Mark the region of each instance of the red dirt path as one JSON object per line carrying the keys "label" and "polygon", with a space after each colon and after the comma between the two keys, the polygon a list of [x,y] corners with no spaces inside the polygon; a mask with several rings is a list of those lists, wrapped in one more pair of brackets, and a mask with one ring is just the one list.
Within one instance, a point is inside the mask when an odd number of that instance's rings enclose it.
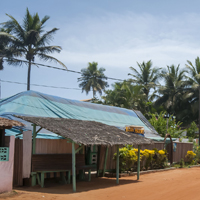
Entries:
{"label": "red dirt path", "polygon": [[72,185],[62,185],[56,184],[49,186],[47,184],[46,188],[41,188],[37,186],[33,187],[25,187],[14,189],[18,194],[10,197],[6,197],[6,199],[19,200],[33,199],[54,200],[73,200],[77,199],[86,200],[124,200],[122,199],[131,200],[135,199],[140,200],[170,200],[200,200],[200,168],[191,168],[187,169],[179,169],[167,171],[141,175],[140,177],[140,181],[136,181],[136,176],[128,177],[124,178],[120,178],[120,184],[116,186],[116,180],[112,178],[92,178],[92,182],[77,182],[77,192],[72,194]]}

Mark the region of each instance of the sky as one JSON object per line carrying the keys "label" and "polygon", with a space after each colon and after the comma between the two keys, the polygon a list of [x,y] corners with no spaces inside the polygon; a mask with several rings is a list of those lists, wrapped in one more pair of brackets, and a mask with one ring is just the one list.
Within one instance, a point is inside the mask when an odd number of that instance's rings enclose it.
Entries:
{"label": "sky", "polygon": [[[7,14],[12,15],[21,25],[27,7],[31,14],[38,13],[41,19],[47,14],[51,18],[46,22],[45,31],[48,31],[55,27],[60,29],[55,35],[51,45],[58,45],[62,47],[61,53],[56,53],[52,55],[64,63],[69,70],[79,71],[88,66],[88,62],[98,62],[98,67],[102,67],[106,69],[105,76],[122,79],[129,78],[128,73],[131,73],[130,66],[138,69],[137,64],[151,60],[154,67],[166,68],[167,65],[179,65],[183,69],[188,59],[193,63],[196,57],[200,55],[200,48],[199,44],[200,38],[200,12],[199,14],[200,1],[194,0],[170,0],[166,1],[154,0],[103,0],[99,1],[95,0],[37,0],[32,1],[24,0],[8,0],[1,2],[0,13],[0,23],[9,20]],[[92,91],[87,95],[80,89],[77,80],[81,75],[78,74],[42,67],[33,66],[31,73],[31,84],[59,87],[72,88],[66,89],[36,86],[31,85],[31,90],[66,98],[79,100],[92,98]],[[7,81],[22,83],[26,83],[28,66],[25,65],[21,66],[9,66],[5,64],[3,71],[0,71],[1,87],[1,98],[5,98],[26,90],[26,85],[6,82]],[[53,62],[46,62],[36,59],[35,62],[62,68],[62,66]],[[108,80],[111,89],[114,81]]]}

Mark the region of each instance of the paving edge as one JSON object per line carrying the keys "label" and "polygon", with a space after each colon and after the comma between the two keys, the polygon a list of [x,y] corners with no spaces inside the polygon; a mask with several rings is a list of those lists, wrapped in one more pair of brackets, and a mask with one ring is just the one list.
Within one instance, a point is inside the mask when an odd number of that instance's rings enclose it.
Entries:
{"label": "paving edge", "polygon": [[[176,167],[172,167],[170,168],[160,169],[150,170],[144,171],[140,171],[140,175],[147,174],[151,173],[160,172],[171,170],[173,170],[177,169]],[[137,172],[133,172],[129,173],[121,173],[120,172],[119,177],[124,177],[133,176],[137,175]],[[106,172],[105,175],[107,177],[115,177],[116,175],[117,174],[113,173]],[[200,168],[200,165],[199,166]]]}
{"label": "paving edge", "polygon": [[[185,168],[181,168],[171,167],[169,168],[160,169],[150,170],[144,171],[140,171],[140,175],[151,173],[160,172],[172,170],[179,169],[187,169]],[[137,175],[137,172],[133,172],[129,173],[121,173],[120,172],[119,177],[124,177],[133,176]],[[105,175],[107,177],[116,177],[116,173],[114,173],[106,172]],[[200,165],[192,165],[187,168],[200,167]]]}

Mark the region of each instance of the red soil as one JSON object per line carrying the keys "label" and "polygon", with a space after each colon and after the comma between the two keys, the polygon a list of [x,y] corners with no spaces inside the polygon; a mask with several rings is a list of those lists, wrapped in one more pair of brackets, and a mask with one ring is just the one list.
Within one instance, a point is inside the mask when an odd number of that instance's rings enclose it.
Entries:
{"label": "red soil", "polygon": [[16,188],[15,190],[18,194],[8,197],[2,196],[2,198],[10,199],[15,200],[37,199],[58,200],[72,200],[76,199],[87,200],[124,200],[122,199],[131,200],[135,199],[140,200],[183,200],[200,200],[200,168],[190,168],[188,169],[179,169],[167,171],[141,175],[139,181],[136,181],[136,176],[120,178],[120,184],[116,186],[116,179],[112,178],[92,178],[92,182],[77,182],[77,192],[75,193],[72,192],[72,185],[60,185],[55,183],[50,185],[46,184],[46,188],[41,188],[38,186],[32,187],[28,187]]}

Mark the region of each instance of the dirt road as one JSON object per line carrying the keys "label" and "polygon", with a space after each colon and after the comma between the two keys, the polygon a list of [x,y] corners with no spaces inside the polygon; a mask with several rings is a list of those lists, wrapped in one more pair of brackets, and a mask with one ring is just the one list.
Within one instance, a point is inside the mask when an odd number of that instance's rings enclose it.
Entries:
{"label": "dirt road", "polygon": [[46,188],[40,188],[39,186],[33,187],[23,188],[16,188],[15,190],[18,194],[8,197],[2,196],[0,195],[1,198],[16,200],[37,199],[50,200],[75,200],[79,199],[84,200],[124,200],[122,199],[131,200],[135,199],[140,200],[180,200],[200,200],[200,168],[191,168],[187,169],[179,169],[162,172],[158,172],[154,173],[141,175],[139,181],[136,181],[136,176],[125,178],[120,178],[120,184],[116,186],[116,180],[112,178],[93,178],[91,182],[77,182],[77,192],[75,193],[72,192],[72,185],[61,185],[57,184],[51,185],[46,185]]}

